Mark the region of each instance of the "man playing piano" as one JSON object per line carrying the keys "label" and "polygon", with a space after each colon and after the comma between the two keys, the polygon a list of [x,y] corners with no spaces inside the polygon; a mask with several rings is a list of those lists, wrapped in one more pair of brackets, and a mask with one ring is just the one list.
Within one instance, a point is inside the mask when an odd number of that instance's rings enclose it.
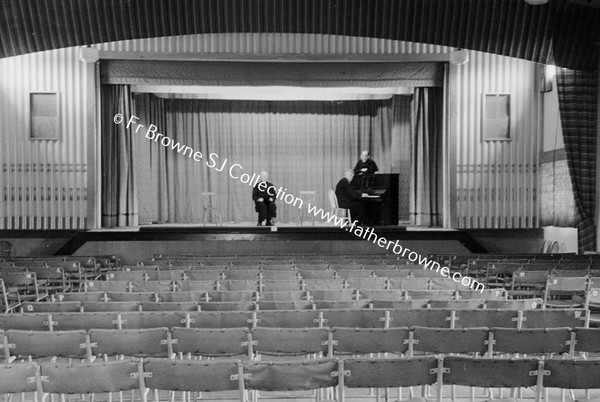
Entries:
{"label": "man playing piano", "polygon": [[372,174],[378,171],[377,164],[371,158],[370,160],[370,155],[368,150],[363,150],[360,156],[360,159],[357,163],[354,168],[354,173],[358,175]]}
{"label": "man playing piano", "polygon": [[367,224],[367,220],[360,190],[352,188],[350,182],[352,181],[354,174],[353,170],[349,170],[345,171],[345,177],[340,180],[336,185],[335,192],[339,207],[342,208],[350,209],[352,219],[358,221],[357,225],[361,226]]}

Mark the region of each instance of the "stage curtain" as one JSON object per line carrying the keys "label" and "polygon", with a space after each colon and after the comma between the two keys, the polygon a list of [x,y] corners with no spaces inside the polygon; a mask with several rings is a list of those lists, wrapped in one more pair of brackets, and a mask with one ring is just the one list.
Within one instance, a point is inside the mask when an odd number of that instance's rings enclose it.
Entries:
{"label": "stage curtain", "polygon": [[561,68],[557,68],[557,84],[560,114],[568,166],[576,207],[576,220],[578,232],[578,244],[579,252],[594,251],[596,242],[596,230],[594,222],[595,206],[596,176],[598,85],[597,72],[586,72]]}
{"label": "stage curtain", "polygon": [[[159,132],[202,153],[202,159],[198,162],[146,138],[141,130],[135,136],[136,168],[143,173],[138,175],[141,223],[159,222],[188,223],[202,223],[202,192],[217,192],[224,222],[255,222],[256,215],[251,197],[252,188],[229,175],[229,169],[235,164],[232,174],[239,177],[243,173],[251,175],[267,169],[273,184],[303,201],[306,209],[307,198],[300,195],[301,190],[317,190],[316,205],[328,211],[330,207],[326,190],[333,189],[345,170],[354,166],[362,149],[369,149],[381,172],[399,173],[401,142],[392,139],[396,119],[410,121],[410,108],[393,106],[410,103],[410,96],[381,100],[326,102],[291,101],[287,102],[239,101],[184,99],[162,99],[150,94],[134,95],[134,111],[146,128],[155,123]],[[299,213],[298,208],[278,200],[278,222],[296,221]],[[215,153],[215,169],[208,167],[210,153]],[[225,163],[224,171],[216,171]]]}
{"label": "stage curtain", "polygon": [[442,90],[438,88],[415,88],[412,109],[411,156],[412,165],[411,172],[411,182],[412,196],[410,200],[410,212],[413,224],[421,226],[440,226],[442,217],[441,211],[442,179],[441,175],[442,159],[442,109],[443,105]]}
{"label": "stage curtain", "polygon": [[[125,128],[131,114],[131,93],[128,85],[102,86],[103,118],[102,122],[101,151],[102,177],[101,181],[102,195],[101,210],[103,227],[133,226],[138,225],[138,204],[134,165],[135,155],[133,148],[132,131]],[[118,113],[122,114],[124,121],[120,124],[115,124],[113,117]]]}

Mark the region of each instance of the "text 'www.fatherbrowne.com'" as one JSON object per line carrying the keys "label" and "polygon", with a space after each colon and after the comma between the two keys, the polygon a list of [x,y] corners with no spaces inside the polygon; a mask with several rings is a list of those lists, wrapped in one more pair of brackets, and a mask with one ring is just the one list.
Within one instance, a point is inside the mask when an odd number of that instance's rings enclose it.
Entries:
{"label": "text 'www.fatherbrowne.com'", "polygon": [[[334,225],[349,232],[358,237],[372,243],[414,263],[421,265],[425,269],[432,270],[472,290],[485,291],[485,285],[469,276],[463,275],[459,272],[452,272],[449,267],[440,265],[439,263],[401,245],[398,240],[389,240],[376,234],[373,228],[365,228],[344,217],[340,217],[317,206],[310,203],[305,204],[303,200],[289,192],[285,187],[276,188],[273,186],[266,189],[269,195],[287,204],[300,209],[306,208],[306,211],[321,220]],[[229,177],[251,187],[263,184],[260,180],[260,176],[254,172],[247,172],[239,163],[231,163],[227,158],[221,159],[217,153],[210,153],[205,161],[202,152],[169,137],[159,132],[158,127],[153,124],[146,126],[140,123],[140,118],[132,114],[126,124],[126,129],[142,134],[150,141],[157,143],[197,162],[204,162],[208,168],[221,172],[226,171]],[[124,116],[118,112],[113,118],[114,124],[120,124],[124,122]]]}

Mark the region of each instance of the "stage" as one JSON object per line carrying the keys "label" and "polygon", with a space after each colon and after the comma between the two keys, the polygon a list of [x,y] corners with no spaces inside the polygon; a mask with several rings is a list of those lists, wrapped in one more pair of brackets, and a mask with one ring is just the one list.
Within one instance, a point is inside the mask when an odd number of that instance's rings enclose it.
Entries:
{"label": "stage", "polygon": [[182,254],[219,255],[253,254],[257,255],[306,254],[393,254],[392,250],[379,246],[376,241],[383,237],[388,241],[396,241],[404,247],[424,255],[432,254],[505,253],[539,253],[543,239],[543,229],[470,229],[428,228],[408,226],[378,226],[367,228],[362,237],[332,225],[304,223],[300,226],[294,223],[279,223],[274,227],[257,226],[247,223],[206,224],[158,224],[109,229],[73,230],[0,230],[0,240],[9,240],[13,245],[13,256],[55,255],[118,255],[128,264],[155,254],[170,255]]}

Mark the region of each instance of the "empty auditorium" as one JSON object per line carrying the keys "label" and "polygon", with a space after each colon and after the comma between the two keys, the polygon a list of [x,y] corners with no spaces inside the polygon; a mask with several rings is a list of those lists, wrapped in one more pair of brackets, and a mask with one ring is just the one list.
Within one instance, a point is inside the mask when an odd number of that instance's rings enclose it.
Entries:
{"label": "empty auditorium", "polygon": [[379,402],[591,402],[600,400],[600,0],[4,0],[0,2],[0,389],[4,402],[198,402],[202,401]]}

